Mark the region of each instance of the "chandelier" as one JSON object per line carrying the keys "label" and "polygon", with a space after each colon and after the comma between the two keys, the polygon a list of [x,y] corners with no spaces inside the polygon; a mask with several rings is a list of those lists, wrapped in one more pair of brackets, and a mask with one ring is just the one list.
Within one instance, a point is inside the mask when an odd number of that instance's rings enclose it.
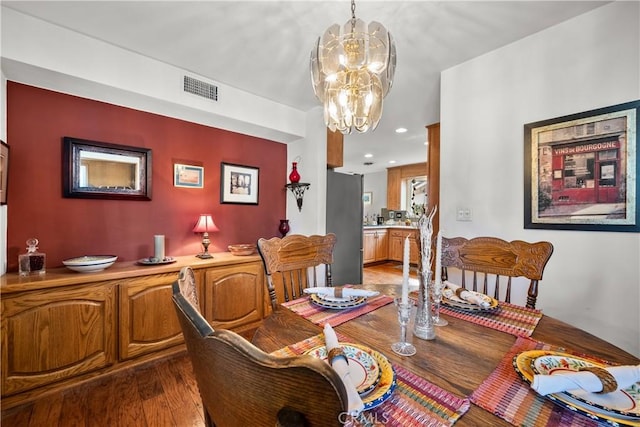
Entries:
{"label": "chandelier", "polygon": [[369,25],[355,16],[355,0],[351,0],[352,17],[342,28],[337,24],[331,25],[317,41],[311,53],[310,66],[314,93],[324,107],[324,120],[327,127],[333,131],[337,130],[344,134],[350,134],[353,128],[359,132],[374,131],[382,115],[382,101],[391,88],[396,64],[396,54],[395,43],[391,35],[382,24],[372,21]]}

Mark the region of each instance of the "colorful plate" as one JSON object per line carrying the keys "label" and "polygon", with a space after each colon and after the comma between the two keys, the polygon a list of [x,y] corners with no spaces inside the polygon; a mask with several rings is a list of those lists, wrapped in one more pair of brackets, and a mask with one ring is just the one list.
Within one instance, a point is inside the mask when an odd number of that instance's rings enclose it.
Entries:
{"label": "colorful plate", "polygon": [[[640,417],[640,383],[636,383],[630,387],[625,389],[603,394],[593,393],[578,389],[564,392],[568,396],[592,406],[621,415],[635,417]],[[564,372],[574,372],[583,367],[605,367],[605,365],[591,361],[572,355],[559,353],[541,356],[533,360],[531,365],[532,369],[536,374],[549,375]]]}
{"label": "colorful plate", "polygon": [[358,348],[365,352],[370,354],[376,361],[379,367],[380,373],[379,379],[376,384],[373,390],[362,397],[364,405],[364,411],[369,410],[379,406],[391,397],[396,387],[396,375],[390,362],[384,355],[368,347],[352,343],[344,344]]}
{"label": "colorful plate", "polygon": [[[380,378],[381,371],[377,362],[370,353],[352,345],[347,344],[343,344],[342,348],[348,360],[350,376],[359,394],[363,396],[371,392],[375,387]],[[327,361],[327,351],[325,346],[318,346],[306,352],[315,357]]]}
{"label": "colorful plate", "polygon": [[316,294],[321,301],[332,303],[342,303],[347,304],[357,299],[359,297],[338,297],[322,294]]}
{"label": "colorful plate", "polygon": [[499,304],[498,300],[487,295],[480,293],[472,291],[467,291],[477,296],[490,303],[490,307],[484,308],[476,304],[468,302],[460,298],[454,294],[451,298],[448,298],[443,295],[442,300],[442,304],[453,308],[471,311],[489,311],[498,308]]}
{"label": "colorful plate", "polygon": [[[640,418],[621,415],[604,410],[575,399],[565,393],[557,393],[544,396],[554,403],[570,410],[584,415],[592,419],[615,426],[625,425],[633,425],[638,426],[638,422]],[[523,380],[530,384],[533,380],[534,375],[536,374],[532,367],[532,363],[539,357],[552,355],[556,356],[564,353],[551,351],[535,350],[521,352],[513,358],[513,365],[515,370]]]}
{"label": "colorful plate", "polygon": [[336,309],[348,309],[360,306],[366,304],[366,297],[350,297],[349,299],[342,301],[330,301],[321,296],[317,294],[311,294],[310,297],[311,302],[315,304],[325,308]]}

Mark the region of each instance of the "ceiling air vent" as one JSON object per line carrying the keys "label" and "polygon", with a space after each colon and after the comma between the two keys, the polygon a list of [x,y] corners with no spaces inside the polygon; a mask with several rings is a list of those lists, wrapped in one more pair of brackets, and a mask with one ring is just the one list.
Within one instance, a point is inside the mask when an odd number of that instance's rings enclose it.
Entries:
{"label": "ceiling air vent", "polygon": [[368,166],[370,166],[374,164],[374,162],[364,162],[363,165]]}
{"label": "ceiling air vent", "polygon": [[199,96],[216,101],[218,100],[218,87],[214,85],[196,79],[188,76],[184,76],[184,91]]}

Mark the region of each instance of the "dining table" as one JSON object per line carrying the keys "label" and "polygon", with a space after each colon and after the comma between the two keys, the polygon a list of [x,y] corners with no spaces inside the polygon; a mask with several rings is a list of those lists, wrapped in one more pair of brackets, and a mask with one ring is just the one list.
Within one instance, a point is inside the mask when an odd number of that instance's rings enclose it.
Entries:
{"label": "dining table", "polygon": [[[536,320],[521,329],[517,319],[513,321],[517,328],[503,327],[492,321],[478,321],[482,316],[470,317],[442,305],[440,316],[449,322],[446,326],[435,326],[435,339],[420,339],[412,334],[415,315],[415,306],[406,339],[415,346],[417,351],[414,356],[401,356],[391,351],[391,345],[400,340],[400,327],[397,308],[393,301],[403,293],[401,285],[379,284],[364,284],[355,287],[380,292],[380,303],[350,317],[346,314],[359,309],[339,310],[326,309],[327,318],[301,315],[292,308],[298,303],[307,303],[308,295],[299,300],[282,304],[267,317],[255,332],[252,342],[263,351],[278,354],[286,354],[283,349],[295,349],[297,344],[322,337],[323,323],[328,321],[341,339],[367,347],[385,355],[398,374],[414,378],[409,382],[423,384],[421,390],[438,390],[424,393],[435,395],[446,395],[449,401],[456,401],[451,416],[440,415],[441,419],[432,425],[486,426],[537,425],[599,425],[596,420],[562,407],[539,395],[519,376],[514,374],[513,358],[522,351],[534,349],[551,349],[588,357],[593,360],[614,365],[639,365],[640,361],[637,357],[586,331],[547,315],[540,310],[527,309]],[[395,425],[414,425],[410,420]]]}

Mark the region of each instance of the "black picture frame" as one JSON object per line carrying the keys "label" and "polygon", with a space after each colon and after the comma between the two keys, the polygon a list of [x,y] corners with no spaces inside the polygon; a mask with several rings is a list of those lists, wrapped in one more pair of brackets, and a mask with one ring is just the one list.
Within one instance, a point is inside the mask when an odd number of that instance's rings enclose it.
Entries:
{"label": "black picture frame", "polygon": [[152,194],[152,150],[150,149],[82,139],[71,137],[63,137],[63,178],[63,196],[69,198],[108,199],[150,201]]}
{"label": "black picture frame", "polygon": [[241,204],[258,205],[259,201],[258,197],[259,183],[259,168],[250,166],[221,162],[220,197],[220,202],[224,204]]}
{"label": "black picture frame", "polygon": [[640,194],[637,181],[640,170],[637,139],[640,129],[640,100],[629,102],[532,123],[524,124],[524,229],[545,229],[624,232],[640,232],[640,211],[636,202]]}

